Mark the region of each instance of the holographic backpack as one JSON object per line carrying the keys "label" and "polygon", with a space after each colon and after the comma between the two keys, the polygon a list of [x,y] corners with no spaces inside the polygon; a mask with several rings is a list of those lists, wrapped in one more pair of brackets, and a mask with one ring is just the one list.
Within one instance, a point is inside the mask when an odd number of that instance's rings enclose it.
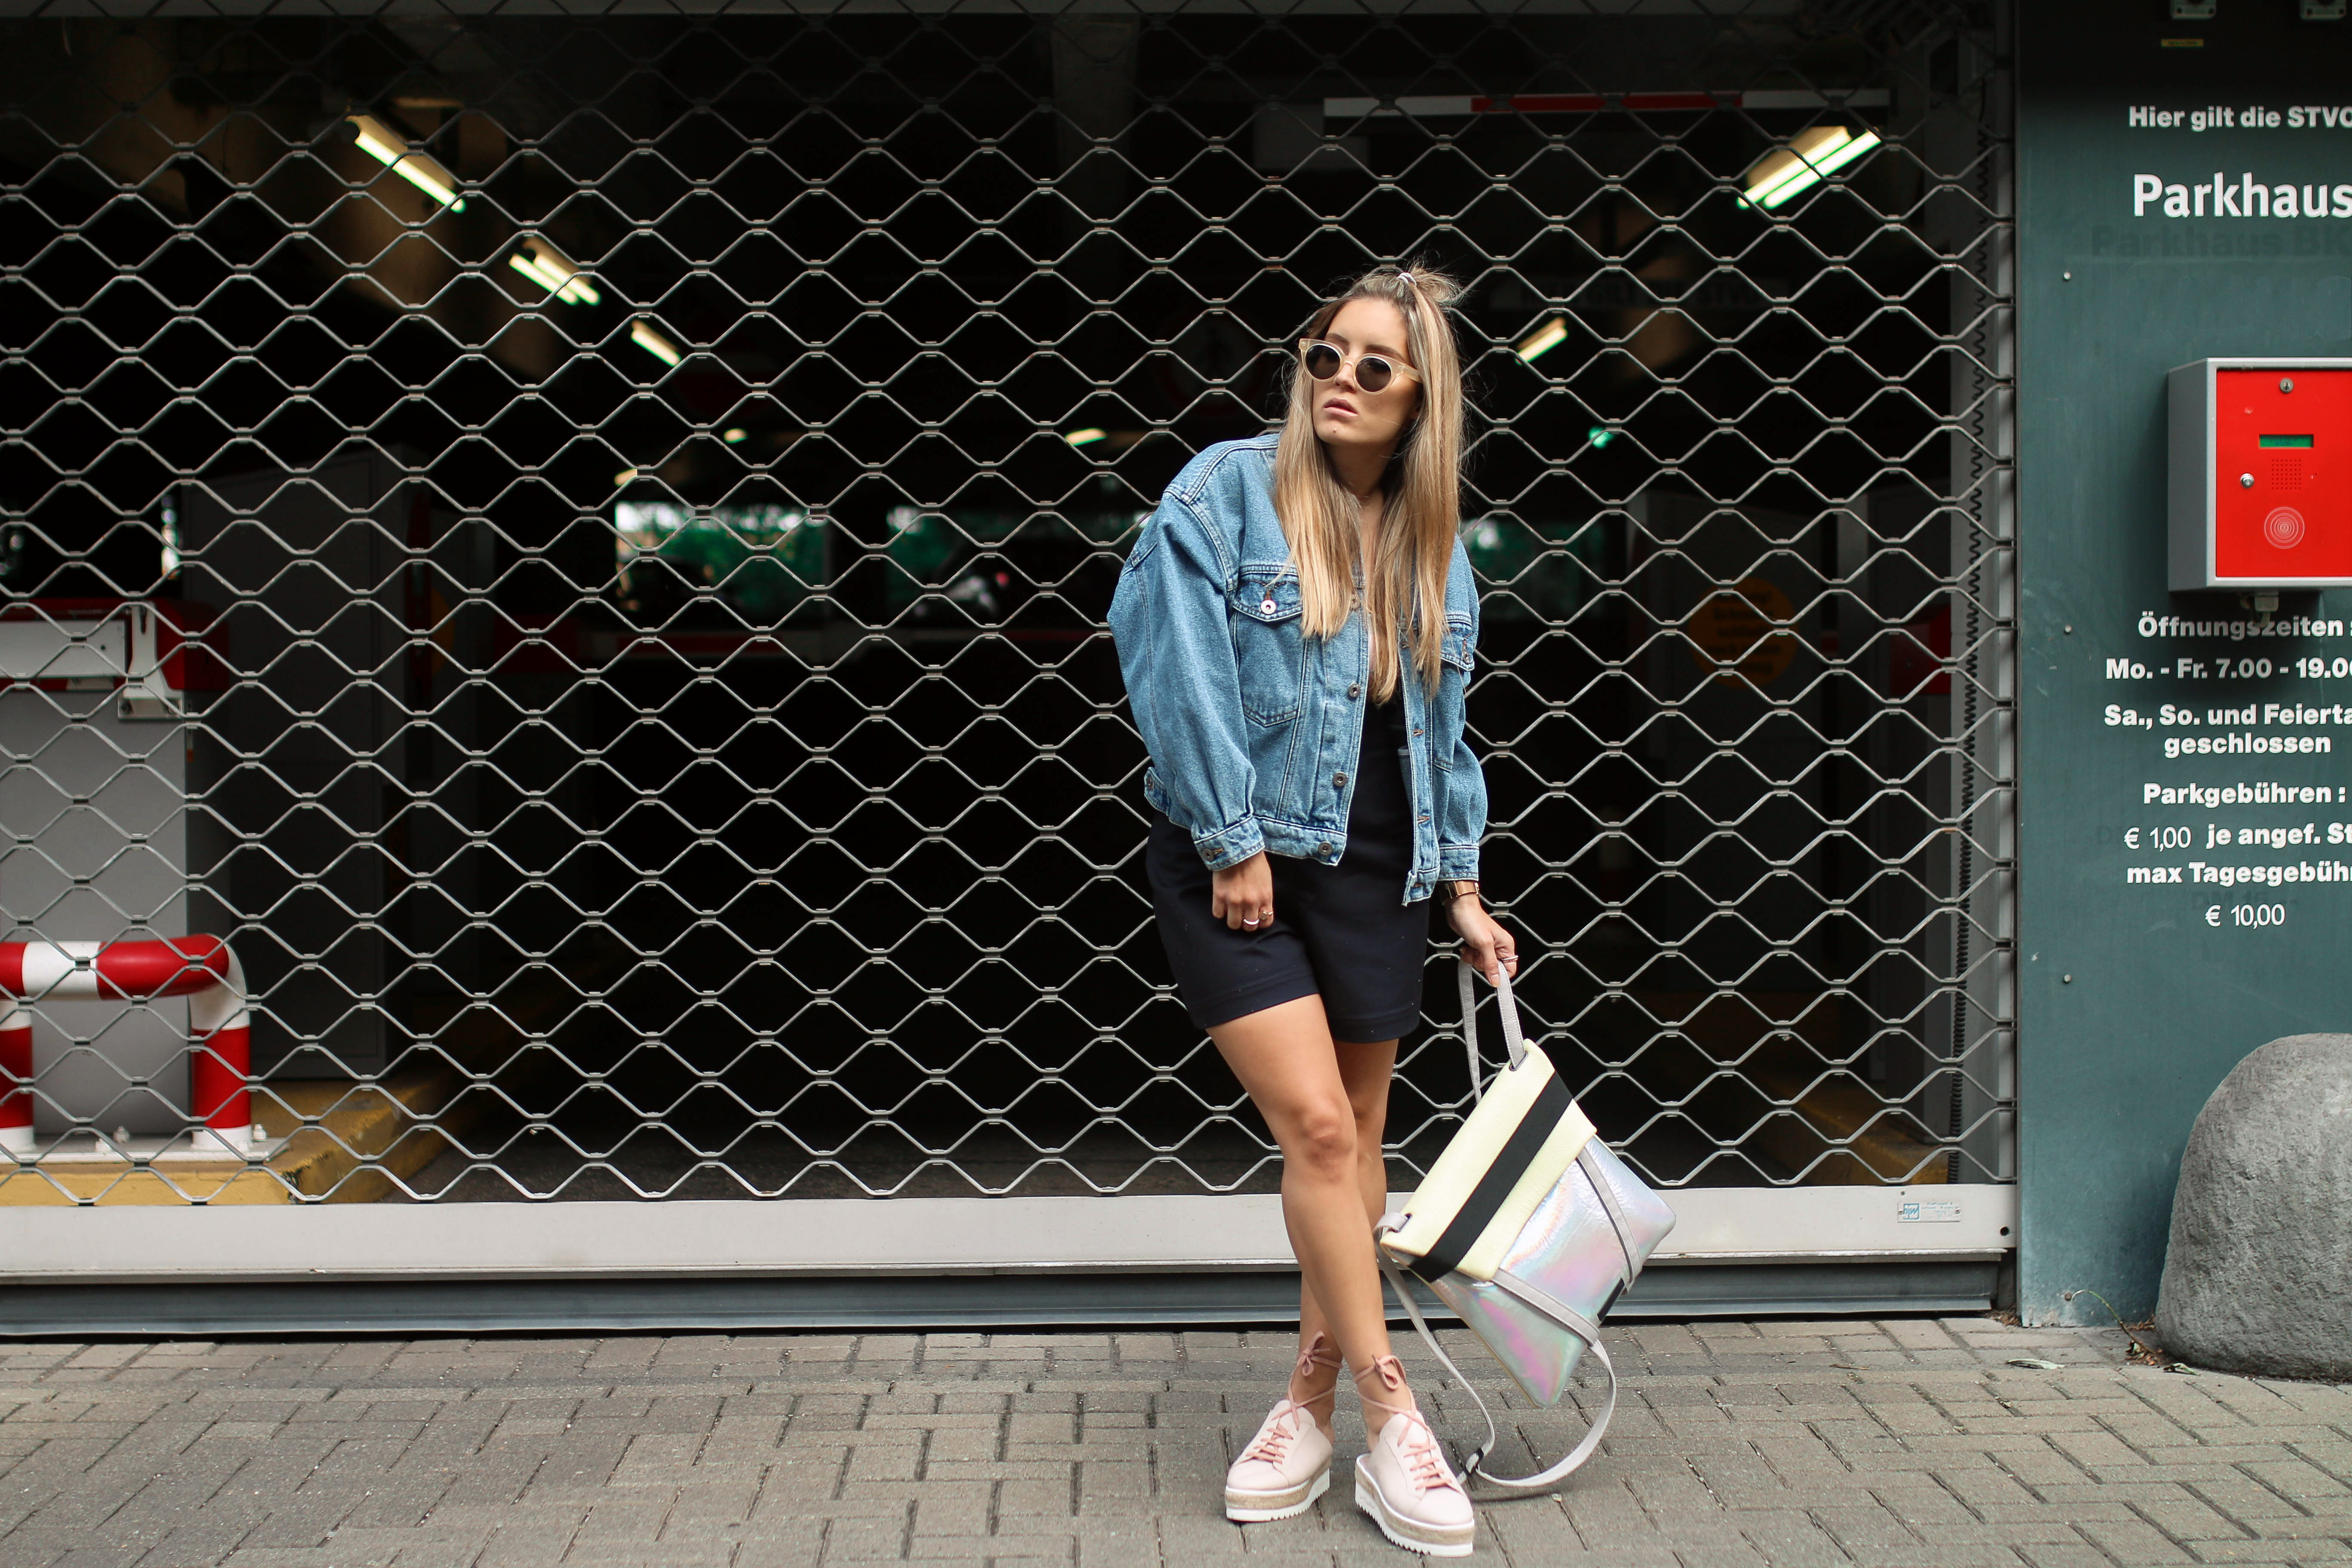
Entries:
{"label": "holographic backpack", "polygon": [[1404,1207],[1381,1218],[1374,1232],[1381,1262],[1416,1331],[1487,1416],[1487,1437],[1462,1467],[1465,1481],[1477,1474],[1498,1441],[1492,1412],[1436,1342],[1400,1271],[1422,1279],[1476,1335],[1530,1399],[1546,1408],[1558,1404],[1588,1351],[1609,1377],[1606,1401],[1583,1438],[1561,1462],[1527,1478],[1486,1477],[1496,1486],[1532,1489],[1548,1486],[1579,1468],[1597,1448],[1614,1411],[1618,1379],[1601,1340],[1600,1323],[1675,1222],[1672,1211],[1601,1141],[1543,1053],[1527,1048],[1507,973],[1498,979],[1500,1018],[1509,1061],[1481,1087],[1472,968],[1465,961],[1459,969],[1464,1038],[1471,1069],[1475,1108]]}

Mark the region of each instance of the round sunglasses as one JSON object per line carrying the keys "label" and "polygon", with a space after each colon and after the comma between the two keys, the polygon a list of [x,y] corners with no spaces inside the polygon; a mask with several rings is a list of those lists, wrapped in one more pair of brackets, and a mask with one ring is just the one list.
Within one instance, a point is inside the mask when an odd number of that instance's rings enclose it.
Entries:
{"label": "round sunglasses", "polygon": [[1420,380],[1416,371],[1382,354],[1366,353],[1349,358],[1338,346],[1319,340],[1303,339],[1297,344],[1304,370],[1315,381],[1330,381],[1345,367],[1353,365],[1356,384],[1365,394],[1378,394],[1387,389],[1394,379]]}

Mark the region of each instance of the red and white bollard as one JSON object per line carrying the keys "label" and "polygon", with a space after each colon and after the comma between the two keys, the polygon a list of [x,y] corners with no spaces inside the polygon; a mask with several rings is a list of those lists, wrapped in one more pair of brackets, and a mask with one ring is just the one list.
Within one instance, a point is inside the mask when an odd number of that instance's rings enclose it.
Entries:
{"label": "red and white bollard", "polygon": [[0,1154],[28,1156],[35,1153],[32,1019],[23,1002],[190,999],[191,1110],[202,1127],[197,1138],[239,1158],[250,1157],[263,1142],[262,1130],[253,1122],[250,1094],[250,1021],[241,969],[226,944],[216,936],[193,935],[178,939],[111,942],[0,942],[0,994],[16,1000],[0,1017]]}

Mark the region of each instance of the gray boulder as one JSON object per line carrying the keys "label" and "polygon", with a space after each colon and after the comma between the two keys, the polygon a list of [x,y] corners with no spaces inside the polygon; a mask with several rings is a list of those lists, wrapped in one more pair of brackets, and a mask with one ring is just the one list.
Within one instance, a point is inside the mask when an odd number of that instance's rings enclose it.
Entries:
{"label": "gray boulder", "polygon": [[2352,1379],[2352,1035],[2315,1034],[2278,1038],[2247,1056],[2214,1091],[2193,1124],[2179,1180],[2155,1326],[2167,1351],[2194,1364],[2231,1371],[2336,1380]]}

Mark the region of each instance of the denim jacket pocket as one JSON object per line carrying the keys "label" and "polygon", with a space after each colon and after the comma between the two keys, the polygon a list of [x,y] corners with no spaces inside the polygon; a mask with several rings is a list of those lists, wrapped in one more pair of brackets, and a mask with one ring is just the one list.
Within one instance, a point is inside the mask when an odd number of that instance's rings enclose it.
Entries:
{"label": "denim jacket pocket", "polygon": [[[1431,710],[1433,732],[1440,737],[1459,735],[1464,722],[1466,688],[1474,662],[1475,647],[1470,622],[1448,617],[1440,647],[1440,675]],[[1443,745],[1434,748],[1434,764],[1442,771],[1452,772],[1455,762],[1453,747]]]}
{"label": "denim jacket pocket", "polygon": [[1233,591],[1231,621],[1242,708],[1246,718],[1261,725],[1275,726],[1296,721],[1302,709],[1305,677],[1305,647],[1299,585],[1293,567],[1243,567]]}

